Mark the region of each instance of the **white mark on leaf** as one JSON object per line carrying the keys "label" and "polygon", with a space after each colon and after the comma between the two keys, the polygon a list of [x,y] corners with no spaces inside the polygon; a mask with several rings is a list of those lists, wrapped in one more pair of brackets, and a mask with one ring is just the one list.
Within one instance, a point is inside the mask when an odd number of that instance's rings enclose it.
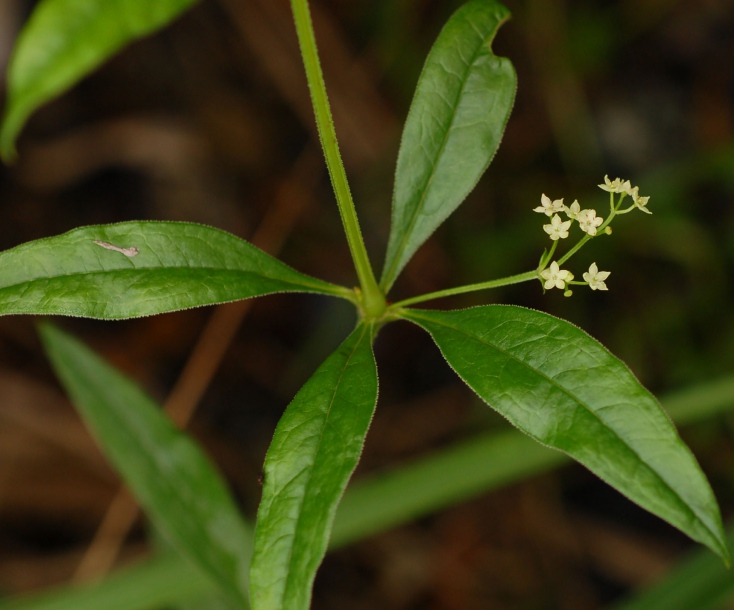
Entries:
{"label": "white mark on leaf", "polygon": [[131,258],[139,254],[139,250],[137,247],[130,247],[126,248],[120,247],[104,241],[93,240],[93,243],[103,248],[121,253],[122,254],[129,258]]}

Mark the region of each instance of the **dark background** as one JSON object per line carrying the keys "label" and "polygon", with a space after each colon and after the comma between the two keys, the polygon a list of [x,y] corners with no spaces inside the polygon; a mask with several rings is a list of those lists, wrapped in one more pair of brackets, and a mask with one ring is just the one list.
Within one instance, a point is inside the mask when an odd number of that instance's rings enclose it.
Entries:
{"label": "dark background", "polygon": [[[605,211],[606,195],[596,187],[605,174],[627,178],[649,197],[652,216],[634,213],[615,220],[613,237],[596,240],[568,264],[578,276],[593,260],[611,273],[605,294],[578,287],[570,299],[532,283],[442,301],[443,308],[501,301],[534,307],[576,322],[628,363],[644,384],[660,395],[731,374],[734,361],[733,275],[734,235],[734,7],[729,0],[528,1],[506,2],[515,17],[499,31],[493,50],[512,59],[520,78],[516,104],[499,153],[475,193],[421,250],[395,286],[393,299],[533,269],[547,240],[534,209],[543,193]],[[35,114],[20,138],[18,164],[0,168],[0,249],[88,224],[138,219],[186,220],[211,224],[257,242],[300,270],[348,286],[356,282],[320,151],[286,0],[205,0],[164,31],[134,44],[70,91]],[[647,515],[579,467],[567,467],[385,533],[328,557],[317,579],[313,608],[593,610],[660,578],[693,543],[667,525]],[[213,307],[118,323],[58,319],[163,402],[199,404],[190,427],[225,472],[248,515],[253,515],[259,498],[258,473],[275,424],[293,394],[355,322],[348,308],[316,296],[277,295],[222,312],[212,327]],[[13,594],[85,577],[79,565],[119,486],[59,388],[40,349],[32,317],[0,317],[0,591]],[[401,128],[424,57],[457,2],[418,0],[319,0],[312,9],[340,143],[368,246],[378,269],[387,240],[393,172]],[[425,335],[403,323],[386,327],[376,345],[380,378],[380,402],[358,474],[401,463],[503,422],[460,385]],[[728,415],[682,431],[710,477],[726,517],[734,507],[732,420]],[[6,0],[0,6],[0,64],[4,70],[13,40],[34,2]],[[145,522],[138,520],[119,551],[122,565],[147,552]],[[188,368],[183,369],[202,335],[209,341]]]}

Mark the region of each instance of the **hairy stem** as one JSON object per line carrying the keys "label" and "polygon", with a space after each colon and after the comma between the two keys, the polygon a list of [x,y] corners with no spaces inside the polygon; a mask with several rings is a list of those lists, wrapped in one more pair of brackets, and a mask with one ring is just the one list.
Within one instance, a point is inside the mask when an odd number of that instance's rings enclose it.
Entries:
{"label": "hairy stem", "polygon": [[538,279],[538,271],[535,270],[494,280],[429,293],[400,301],[392,305],[391,308],[396,308],[403,307],[427,301],[450,296],[505,286],[532,280]]}
{"label": "hairy stem", "polygon": [[313,107],[319,135],[348,243],[361,288],[361,306],[363,315],[369,318],[378,318],[386,308],[384,295],[378,286],[367,254],[339,149],[323,76],[319,60],[314,32],[307,0],[290,0]]}

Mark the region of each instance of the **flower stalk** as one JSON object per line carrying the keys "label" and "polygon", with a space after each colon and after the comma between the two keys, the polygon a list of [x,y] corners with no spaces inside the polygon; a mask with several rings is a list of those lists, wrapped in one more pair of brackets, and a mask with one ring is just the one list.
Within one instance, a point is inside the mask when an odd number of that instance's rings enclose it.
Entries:
{"label": "flower stalk", "polygon": [[[571,296],[570,285],[587,285],[592,290],[608,290],[605,281],[610,275],[610,271],[600,271],[596,263],[592,263],[587,271],[582,276],[584,281],[575,280],[573,273],[560,267],[593,238],[603,234],[611,234],[610,224],[615,216],[627,213],[635,209],[651,214],[646,207],[649,197],[640,197],[638,187],[632,187],[629,181],[623,181],[618,178],[612,181],[605,175],[605,183],[598,186],[610,193],[610,212],[606,219],[599,217],[594,209],[582,209],[578,201],[574,201],[570,206],[565,206],[562,199],[552,200],[543,193],[540,204],[534,211],[546,215],[551,221],[542,227],[552,241],[551,249],[544,251],[535,270],[498,279],[434,292],[403,300],[390,306],[390,311],[431,300],[515,284],[533,280],[540,280],[545,290],[556,288],[563,290],[566,296]],[[584,234],[573,247],[557,260],[552,260],[560,241],[569,237],[570,228],[575,221]],[[622,203],[628,195],[633,201],[631,206],[621,210]],[[560,214],[565,214],[569,220],[562,220]],[[620,196],[615,202],[615,194]]]}

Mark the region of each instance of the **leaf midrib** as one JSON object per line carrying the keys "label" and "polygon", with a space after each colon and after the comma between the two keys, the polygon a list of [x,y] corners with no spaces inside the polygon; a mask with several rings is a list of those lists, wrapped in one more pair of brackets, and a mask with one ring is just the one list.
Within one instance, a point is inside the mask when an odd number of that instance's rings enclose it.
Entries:
{"label": "leaf midrib", "polygon": [[[340,388],[343,377],[352,359],[362,344],[368,329],[368,325],[363,325],[362,332],[354,347],[342,366],[323,421],[316,445],[317,449],[315,455],[319,454],[321,448],[324,431],[335,400]],[[315,457],[313,461],[307,468],[308,474],[307,481],[304,486],[304,492],[298,504],[298,516],[294,530],[293,540],[295,540],[301,524],[303,514],[301,510],[305,501],[308,491],[313,480],[312,476],[316,460]],[[280,607],[283,607],[283,602],[288,598],[287,593],[292,582],[294,551],[294,544],[290,544],[287,561],[288,569],[288,574],[280,601]]]}
{"label": "leaf midrib", "polygon": [[281,278],[256,271],[250,271],[236,268],[222,267],[194,267],[182,265],[180,266],[119,268],[108,270],[103,270],[44,276],[38,276],[25,281],[0,286],[0,291],[32,284],[36,282],[59,280],[98,275],[107,276],[117,273],[163,273],[168,270],[189,269],[193,271],[210,271],[216,273],[227,272],[254,275],[269,280],[306,288],[311,288],[317,292],[321,292],[319,288],[330,290],[329,294],[340,296],[337,290],[332,290],[339,287],[328,284],[299,282]]}

